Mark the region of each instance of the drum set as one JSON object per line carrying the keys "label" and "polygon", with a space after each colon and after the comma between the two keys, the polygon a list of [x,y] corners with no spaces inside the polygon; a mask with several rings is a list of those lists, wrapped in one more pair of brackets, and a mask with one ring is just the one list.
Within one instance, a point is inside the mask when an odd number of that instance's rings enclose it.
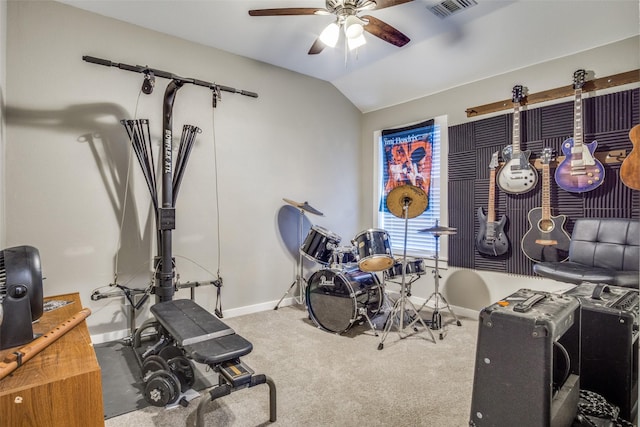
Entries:
{"label": "drum set", "polygon": [[[298,262],[299,272],[294,282],[276,305],[275,310],[295,284],[299,285],[300,299],[306,306],[311,320],[320,328],[326,331],[340,334],[345,332],[354,325],[366,321],[375,335],[379,336],[378,331],[372,319],[385,311],[386,296],[385,285],[387,281],[401,284],[401,294],[385,320],[383,340],[399,312],[401,319],[405,313],[405,306],[411,293],[411,284],[426,272],[423,259],[406,258],[406,236],[404,256],[400,259],[393,258],[389,233],[382,229],[370,228],[357,234],[348,245],[341,245],[342,237],[323,227],[313,224],[299,247],[300,258]],[[311,274],[307,280],[302,277],[302,257],[320,265],[320,269]],[[283,199],[286,202],[300,209],[301,215],[307,212],[323,216],[320,211],[309,206],[307,202],[301,203]],[[425,322],[418,315],[418,310],[414,307],[411,314],[407,314],[406,318],[420,323],[428,329]],[[426,207],[426,202],[422,208],[418,207],[423,212]],[[382,273],[381,281],[377,273]],[[382,349],[382,341],[378,348]]]}

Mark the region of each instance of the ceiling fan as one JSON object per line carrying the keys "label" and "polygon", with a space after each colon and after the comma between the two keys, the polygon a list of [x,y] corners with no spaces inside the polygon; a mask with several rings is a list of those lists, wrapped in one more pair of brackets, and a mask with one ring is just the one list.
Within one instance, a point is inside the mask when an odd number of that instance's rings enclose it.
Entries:
{"label": "ceiling fan", "polygon": [[364,31],[398,47],[402,47],[410,41],[408,37],[390,25],[370,15],[359,16],[360,11],[371,10],[377,10],[409,2],[414,0],[326,0],[326,8],[282,8],[249,10],[249,16],[276,16],[299,15],[336,15],[336,20],[327,26],[313,44],[307,54],[311,55],[320,53],[326,46],[335,47],[340,36],[340,28],[344,32],[349,49],[352,50],[365,44]]}

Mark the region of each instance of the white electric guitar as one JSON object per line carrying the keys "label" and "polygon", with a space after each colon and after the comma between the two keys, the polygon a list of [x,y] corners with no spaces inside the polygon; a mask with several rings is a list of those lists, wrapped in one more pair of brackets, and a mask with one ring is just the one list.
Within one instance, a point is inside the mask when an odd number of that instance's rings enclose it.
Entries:
{"label": "white electric guitar", "polygon": [[516,194],[525,193],[534,189],[538,180],[538,175],[536,171],[529,162],[530,150],[524,151],[520,150],[520,105],[523,95],[523,88],[520,84],[513,87],[512,96],[512,100],[514,104],[513,121],[513,129],[512,144],[504,148],[502,154],[505,164],[500,170],[498,176],[497,183],[501,190],[507,193]]}

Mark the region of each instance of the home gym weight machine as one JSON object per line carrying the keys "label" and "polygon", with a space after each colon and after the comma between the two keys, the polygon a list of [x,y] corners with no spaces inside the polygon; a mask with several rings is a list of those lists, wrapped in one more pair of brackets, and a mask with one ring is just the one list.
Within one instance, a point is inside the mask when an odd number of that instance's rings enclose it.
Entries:
{"label": "home gym weight machine", "polygon": [[[188,157],[199,128],[186,125],[183,131],[174,172],[172,153],[172,121],[173,105],[178,90],[187,83],[208,88],[213,91],[213,108],[217,106],[222,91],[258,98],[256,93],[191,78],[184,78],[172,73],[144,66],[124,64],[90,56],[83,56],[84,61],[96,64],[144,74],[142,90],[146,95],[152,93],[156,77],[169,79],[163,101],[163,127],[161,153],[158,159],[161,169],[161,205],[158,200],[147,120],[122,120],[141,166],[154,203],[158,242],[158,254],[154,260],[155,278],[154,292],[157,300],[150,310],[156,319],[149,319],[136,330],[132,342],[138,361],[142,366],[145,400],[155,406],[164,406],[178,402],[184,405],[189,404],[181,392],[190,389],[194,382],[193,361],[207,365],[218,373],[219,381],[209,392],[211,401],[237,390],[266,383],[269,387],[270,411],[270,422],[276,421],[276,385],[267,375],[257,374],[239,359],[252,351],[252,344],[241,336],[219,319],[193,301],[184,299],[173,300],[175,289],[174,260],[172,254],[172,231],[175,227],[175,202]],[[140,344],[142,332],[152,327],[156,330],[157,341],[139,356],[135,348]],[[204,422],[203,410],[207,400],[203,398],[197,408],[197,425],[202,426]]]}

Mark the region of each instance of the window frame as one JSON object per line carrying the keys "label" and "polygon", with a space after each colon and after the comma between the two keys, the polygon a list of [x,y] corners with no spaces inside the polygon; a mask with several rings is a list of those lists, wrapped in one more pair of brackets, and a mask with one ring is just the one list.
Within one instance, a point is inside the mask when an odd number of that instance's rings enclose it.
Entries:
{"label": "window frame", "polygon": [[[433,143],[438,143],[437,150],[434,146],[434,154],[438,152],[440,169],[439,174],[431,176],[431,189],[435,186],[439,189],[439,214],[435,215],[440,226],[447,226],[447,206],[448,200],[447,193],[448,145],[447,116],[443,115],[427,119],[423,119],[410,123],[393,126],[392,129],[410,127],[434,119],[434,124],[438,129],[439,139]],[[382,130],[376,130],[373,136],[373,201],[372,212],[374,228],[385,229],[382,219],[384,213],[379,211],[379,206],[381,202],[384,190],[383,176],[384,160],[382,145]],[[426,239],[433,239],[431,251],[411,246],[407,241],[407,257],[420,258],[427,260],[434,260],[436,255],[435,248],[436,237],[429,233],[422,233]],[[438,261],[443,262],[446,269],[448,257],[448,238],[442,236],[437,239],[438,247]],[[394,257],[398,259],[402,258],[404,242],[404,232],[402,232],[402,239],[391,239],[391,246]],[[408,218],[409,228],[415,219]],[[425,228],[435,225],[435,223],[429,223]],[[401,220],[403,225],[402,231],[404,231],[404,220]],[[433,264],[427,262],[428,266]]]}

